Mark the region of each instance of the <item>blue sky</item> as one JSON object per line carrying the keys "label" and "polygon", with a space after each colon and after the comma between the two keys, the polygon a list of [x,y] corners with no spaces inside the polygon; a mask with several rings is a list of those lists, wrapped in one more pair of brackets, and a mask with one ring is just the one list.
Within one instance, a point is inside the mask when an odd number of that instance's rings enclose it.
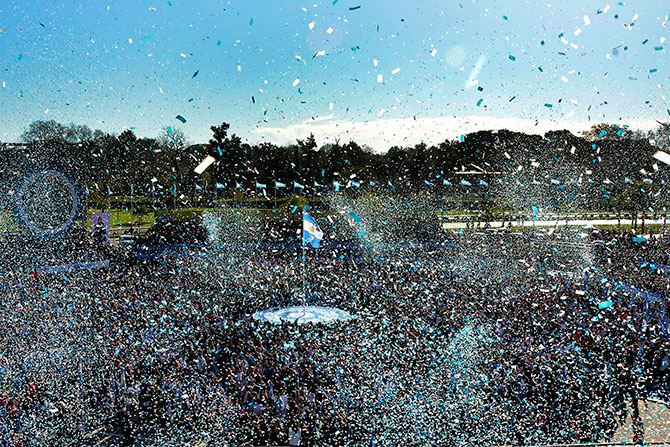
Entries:
{"label": "blue sky", "polygon": [[[530,131],[558,128],[580,129],[600,120],[640,127],[651,126],[655,119],[669,119],[665,88],[670,70],[667,46],[669,8],[659,1],[609,2],[563,0],[555,2],[495,1],[373,1],[361,0],[295,1],[93,0],[76,2],[4,0],[0,5],[0,98],[7,112],[0,128],[1,141],[17,141],[25,126],[37,118],[79,123],[117,133],[132,127],[138,135],[156,136],[161,126],[181,127],[193,143],[208,140],[210,125],[228,121],[233,131],[252,142],[267,140],[283,143],[314,131],[319,143],[353,138],[383,151],[390,143],[438,142],[478,128],[510,127]],[[179,114],[188,120],[184,125],[174,118]]]}

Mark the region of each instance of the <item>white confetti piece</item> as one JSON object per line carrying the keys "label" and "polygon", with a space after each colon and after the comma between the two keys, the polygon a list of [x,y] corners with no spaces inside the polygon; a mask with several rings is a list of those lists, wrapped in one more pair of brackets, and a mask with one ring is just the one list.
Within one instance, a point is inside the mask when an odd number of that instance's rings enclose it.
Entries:
{"label": "white confetti piece", "polygon": [[584,26],[589,26],[591,23],[590,19],[588,15],[585,15],[584,14],[583,19]]}
{"label": "white confetti piece", "polygon": [[400,72],[401,70],[400,68],[396,68],[390,72],[394,75]]}
{"label": "white confetti piece", "polygon": [[334,30],[333,29],[332,27],[329,27],[326,31],[327,34],[332,34]]}
{"label": "white confetti piece", "polygon": [[377,77],[377,82],[379,83],[383,82],[383,76],[380,74],[378,74]]}
{"label": "white confetti piece", "polygon": [[203,173],[208,167],[216,161],[213,157],[208,155],[194,170],[195,173],[199,175]]}
{"label": "white confetti piece", "polygon": [[293,81],[292,86],[295,87],[300,83],[300,79],[297,78]]}
{"label": "white confetti piece", "polygon": [[667,153],[662,151],[658,151],[652,156],[656,159],[668,165],[670,165],[670,154]]}
{"label": "white confetti piece", "polygon": [[308,26],[309,28],[309,30],[313,30],[313,29],[315,26],[315,21],[311,21],[313,22],[310,22]]}

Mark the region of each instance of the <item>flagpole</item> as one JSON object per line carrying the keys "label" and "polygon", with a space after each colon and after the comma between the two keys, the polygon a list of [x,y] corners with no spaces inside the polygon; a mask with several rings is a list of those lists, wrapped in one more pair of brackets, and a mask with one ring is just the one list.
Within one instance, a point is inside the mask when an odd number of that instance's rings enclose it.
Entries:
{"label": "flagpole", "polygon": [[302,267],[303,273],[302,277],[303,299],[303,305],[307,305],[306,296],[305,280],[306,274],[305,251],[305,247],[304,240],[301,245],[302,249]]}
{"label": "flagpole", "polygon": [[306,269],[305,256],[305,243],[304,230],[305,212],[303,208],[303,213],[301,222],[302,230],[301,235],[302,263],[302,281],[303,301],[302,305],[306,305],[306,297],[305,278],[306,274],[305,269]]}
{"label": "flagpole", "polygon": [[307,305],[306,294],[306,286],[305,288],[306,280],[306,272],[305,247],[304,227],[305,213],[304,209],[301,222],[301,226],[303,227],[301,234],[302,265],[302,282],[303,302],[303,306]]}

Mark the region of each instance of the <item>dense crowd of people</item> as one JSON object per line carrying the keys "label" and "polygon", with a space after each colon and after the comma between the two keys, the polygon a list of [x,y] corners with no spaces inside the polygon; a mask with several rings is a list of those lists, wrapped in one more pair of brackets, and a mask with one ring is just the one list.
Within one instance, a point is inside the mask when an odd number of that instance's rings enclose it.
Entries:
{"label": "dense crowd of people", "polygon": [[[443,233],[418,224],[423,236],[381,234],[381,227],[368,227],[359,244],[330,242],[302,258],[300,245],[212,244],[185,252],[163,254],[150,261],[114,264],[108,269],[59,273],[9,272],[2,276],[0,375],[0,441],[9,446],[87,444],[97,436],[122,445],[413,445],[598,442],[611,437],[631,406],[638,441],[643,437],[637,402],[668,386],[667,276],[640,266],[637,257],[662,262],[666,238],[640,243],[620,235],[602,234],[587,237],[571,231],[549,234],[476,233]],[[342,308],[357,318],[328,325],[275,325],[253,319],[256,310],[305,302]]]}

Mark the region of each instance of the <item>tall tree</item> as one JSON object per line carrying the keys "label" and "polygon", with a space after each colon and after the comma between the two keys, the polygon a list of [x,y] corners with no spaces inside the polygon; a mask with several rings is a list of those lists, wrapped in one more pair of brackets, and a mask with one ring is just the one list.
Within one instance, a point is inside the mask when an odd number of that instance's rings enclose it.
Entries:
{"label": "tall tree", "polygon": [[161,131],[157,140],[158,145],[163,154],[162,158],[169,169],[172,176],[170,188],[178,188],[182,182],[183,178],[182,166],[184,163],[186,155],[185,150],[188,145],[188,141],[182,130],[178,128],[164,127]]}
{"label": "tall tree", "polygon": [[228,132],[230,125],[223,121],[219,126],[211,126],[212,136],[209,141],[209,155],[213,157],[217,160],[211,167],[211,187],[213,192],[218,195],[218,189],[216,185],[221,179],[221,172],[223,168],[221,161],[223,148],[227,139]]}

